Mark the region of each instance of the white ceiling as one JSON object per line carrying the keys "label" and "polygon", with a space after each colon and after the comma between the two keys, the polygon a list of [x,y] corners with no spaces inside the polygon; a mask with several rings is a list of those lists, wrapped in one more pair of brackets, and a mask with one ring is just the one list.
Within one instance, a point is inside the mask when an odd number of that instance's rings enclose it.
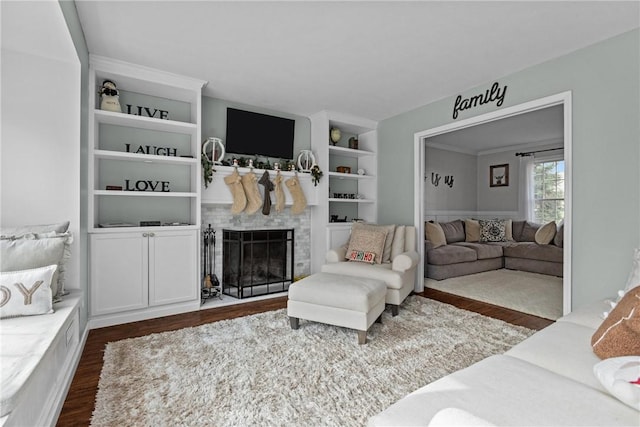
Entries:
{"label": "white ceiling", "polygon": [[639,1],[548,1],[487,2],[483,1],[389,1],[295,2],[147,1],[75,1],[90,53],[114,58],[210,81],[204,95],[274,110],[307,116],[324,109],[380,120],[452,95],[640,26]]}
{"label": "white ceiling", "polygon": [[445,149],[473,154],[494,150],[503,150],[507,148],[514,148],[520,145],[525,145],[529,147],[555,145],[563,145],[564,133],[563,105],[555,106],[509,117],[438,135],[427,139],[427,145]]}

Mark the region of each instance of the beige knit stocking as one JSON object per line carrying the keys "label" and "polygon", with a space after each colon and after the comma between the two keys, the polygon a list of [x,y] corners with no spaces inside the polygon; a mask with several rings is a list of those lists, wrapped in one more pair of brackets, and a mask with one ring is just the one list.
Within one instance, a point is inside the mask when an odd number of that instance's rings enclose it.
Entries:
{"label": "beige knit stocking", "polygon": [[245,208],[247,203],[247,199],[241,182],[241,178],[236,168],[232,174],[224,178],[224,180],[230,190],[232,194],[233,199],[233,203],[231,207],[231,213],[235,215],[241,213]]}
{"label": "beige knit stocking", "polygon": [[285,181],[285,183],[289,190],[292,196],[293,200],[293,204],[291,209],[291,213],[296,215],[302,213],[305,209],[307,205],[306,198],[301,188],[297,175]]}
{"label": "beige knit stocking", "polygon": [[247,198],[247,206],[245,212],[249,215],[255,214],[262,206],[262,198],[260,194],[257,182],[257,177],[253,172],[249,172],[241,178],[243,188]]}
{"label": "beige knit stocking", "polygon": [[275,209],[277,213],[283,212],[285,205],[285,196],[282,183],[283,182],[283,178],[279,171],[278,172],[274,180],[275,184],[275,198],[276,196]]}

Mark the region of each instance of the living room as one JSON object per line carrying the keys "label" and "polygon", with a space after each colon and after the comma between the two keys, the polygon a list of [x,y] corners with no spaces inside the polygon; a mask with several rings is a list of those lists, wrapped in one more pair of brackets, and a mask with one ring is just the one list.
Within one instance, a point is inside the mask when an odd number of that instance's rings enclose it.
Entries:
{"label": "living room", "polygon": [[[424,236],[423,215],[418,211],[416,179],[423,180],[416,165],[416,134],[504,110],[561,93],[571,91],[572,189],[570,299],[565,301],[566,313],[615,295],[627,279],[632,251],[640,245],[640,203],[638,103],[638,3],[632,2],[582,2],[572,5],[585,13],[573,13],[569,4],[554,6],[504,4],[505,31],[495,40],[485,26],[472,26],[474,19],[464,11],[447,10],[447,35],[466,25],[470,29],[462,44],[483,35],[486,47],[515,35],[525,16],[534,13],[529,29],[530,46],[497,52],[489,48],[454,55],[446,48],[428,68],[411,62],[387,71],[390,80],[376,80],[376,95],[357,97],[354,91],[369,70],[346,68],[326,78],[332,84],[347,79],[354,89],[304,108],[278,102],[277,93],[286,91],[278,84],[244,99],[234,94],[243,93],[244,86],[227,86],[215,76],[154,66],[154,54],[140,54],[136,60],[118,56],[118,49],[146,37],[110,30],[108,22],[147,21],[150,4],[140,4],[60,1],[32,3],[23,8],[19,2],[2,2],[2,227],[70,221],[69,229],[74,236],[67,272],[67,288],[79,297],[79,342],[86,342],[90,317],[89,217],[89,55],[101,55],[207,80],[212,89],[221,91],[219,97],[204,94],[204,106],[235,99],[233,105],[286,117],[309,118],[321,110],[338,111],[348,117],[363,117],[376,123],[377,143],[375,223],[413,225]],[[377,15],[376,23],[384,22],[383,13],[395,10],[391,4],[381,4],[382,11],[366,2],[349,5],[335,4],[344,8],[335,22],[325,19],[334,31],[354,26],[346,35],[365,34],[358,28],[359,16]],[[458,95],[466,99],[488,90],[495,81],[508,88],[503,104],[488,103],[459,111],[458,118],[451,118]],[[216,16],[269,13],[268,7],[248,3],[241,6],[221,3]],[[318,271],[314,263],[322,264],[327,242],[310,239],[308,274]],[[563,46],[543,23],[556,13],[565,21],[554,23],[572,40]],[[95,8],[95,16],[104,16],[103,25],[88,28],[75,9]],[[411,94],[403,108],[392,111],[383,107],[398,93]],[[556,50],[535,51],[546,37],[534,38],[536,28],[552,37],[551,44],[562,45]],[[396,84],[417,74],[432,93],[426,93],[422,83],[403,91]],[[325,176],[320,182],[322,194],[328,194],[328,160],[317,158]],[[108,50],[93,51],[87,36],[99,34]],[[340,43],[321,48],[324,62],[334,52],[341,52]],[[207,128],[203,118],[202,137],[221,135],[214,125]],[[276,7],[296,13],[304,14],[300,2]],[[311,205],[302,217],[313,223],[314,212],[326,206]],[[305,87],[288,87],[292,98],[304,98]],[[311,149],[314,129],[310,125],[306,142],[295,149]],[[490,63],[506,56],[514,60],[495,68],[484,68]],[[148,39],[142,50],[172,43]],[[407,25],[399,34],[410,40],[416,25]],[[215,6],[215,2],[190,5],[197,10]],[[372,25],[367,32],[374,41],[379,28]],[[294,73],[303,73],[308,63],[298,63]],[[359,46],[377,57],[374,45]],[[321,227],[328,223],[328,211],[322,211]],[[405,11],[426,5],[402,4]],[[168,15],[181,7],[169,2]],[[496,5],[487,4],[484,13],[486,18]],[[437,8],[456,8],[445,3],[431,5]],[[422,10],[414,15],[427,19],[430,14]],[[25,22],[31,22],[41,31],[31,31]],[[237,54],[247,46],[238,41]],[[64,401],[67,385],[59,387]],[[443,67],[445,74],[428,74]],[[425,265],[420,265],[418,277],[422,277]],[[289,45],[277,45],[286,53]],[[185,63],[178,56],[170,61]],[[602,32],[589,33],[596,26]],[[80,344],[75,362],[83,350]],[[331,67],[342,69],[342,62]],[[250,45],[252,39],[240,39]],[[414,291],[424,291],[419,284]]]}

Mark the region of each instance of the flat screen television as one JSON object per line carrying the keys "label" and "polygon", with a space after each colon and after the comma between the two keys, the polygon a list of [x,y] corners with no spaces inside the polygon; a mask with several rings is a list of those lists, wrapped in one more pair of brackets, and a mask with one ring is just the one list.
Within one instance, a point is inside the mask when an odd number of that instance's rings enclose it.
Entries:
{"label": "flat screen television", "polygon": [[262,156],[286,159],[293,159],[295,120],[231,108],[227,108],[227,117],[226,140],[225,148],[227,153]]}

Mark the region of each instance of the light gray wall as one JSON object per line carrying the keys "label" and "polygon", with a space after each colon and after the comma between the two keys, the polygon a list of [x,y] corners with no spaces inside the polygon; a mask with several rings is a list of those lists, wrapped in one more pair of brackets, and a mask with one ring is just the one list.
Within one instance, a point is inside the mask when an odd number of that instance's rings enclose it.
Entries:
{"label": "light gray wall", "polygon": [[[476,211],[477,187],[476,183],[477,175],[476,156],[474,155],[444,150],[432,147],[427,147],[425,155],[426,160],[425,167],[425,209],[429,211],[436,210]],[[453,185],[449,186],[445,182],[445,177],[453,177]],[[439,183],[436,176],[440,176]],[[434,182],[438,182],[437,187]]]}
{"label": "light gray wall", "polygon": [[[515,156],[515,150],[496,153],[480,155],[477,158],[477,201],[478,211],[518,211],[519,162]],[[490,182],[489,177],[491,165],[509,164],[509,185],[501,187],[490,187]]]}
{"label": "light gray wall", "polygon": [[[498,109],[493,102],[462,112],[458,120],[519,104],[566,91],[572,91],[573,145],[573,206],[572,303],[574,308],[613,294],[624,285],[630,269],[632,250],[640,245],[640,177],[638,165],[640,158],[640,98],[640,30],[637,29],[580,50],[504,77],[498,76],[484,85],[462,92],[464,98],[483,92],[495,80],[509,87],[504,104]],[[452,111],[455,95],[400,115],[379,122],[379,207],[378,220],[382,223],[414,223],[413,168],[405,167],[414,157],[414,133],[453,122]],[[601,171],[615,171],[616,181],[602,179]]]}
{"label": "light gray wall", "polygon": [[[225,144],[226,140],[226,111],[227,107],[276,116],[295,120],[294,147],[294,160],[302,149],[310,149],[311,145],[311,124],[309,118],[247,105],[205,96],[203,96],[202,111],[202,138],[213,137],[221,138]],[[226,161],[231,157],[225,156]]]}

